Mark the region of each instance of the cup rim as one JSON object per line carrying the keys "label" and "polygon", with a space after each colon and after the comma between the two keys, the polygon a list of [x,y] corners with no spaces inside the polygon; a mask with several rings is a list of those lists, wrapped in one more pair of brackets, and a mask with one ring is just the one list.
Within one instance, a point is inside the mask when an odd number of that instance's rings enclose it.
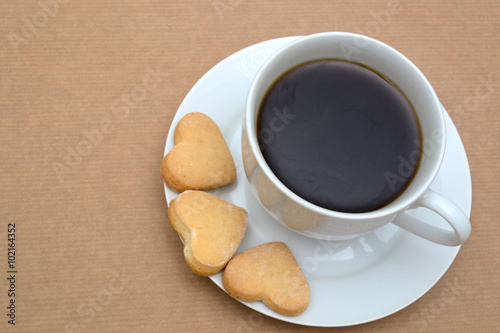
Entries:
{"label": "cup rim", "polygon": [[[251,83],[247,96],[245,107],[245,124],[247,138],[254,156],[258,164],[261,169],[269,179],[279,190],[296,203],[310,210],[322,215],[329,217],[342,219],[359,220],[376,219],[385,217],[396,214],[408,208],[420,198],[429,187],[435,178],[441,166],[444,156],[446,141],[446,127],[442,107],[436,94],[430,83],[420,70],[406,57],[398,51],[390,46],[373,38],[359,34],[347,32],[323,32],[301,37],[283,46],[270,56],[259,69]],[[413,195],[403,200],[397,200],[392,202],[387,205],[372,211],[366,212],[354,213],[335,211],[316,205],[304,199],[285,186],[277,177],[268,165],[263,156],[258,143],[256,131],[256,119],[253,110],[260,107],[260,101],[255,101],[255,97],[256,91],[260,85],[266,72],[283,54],[300,44],[311,39],[322,38],[345,38],[347,37],[363,39],[380,47],[384,48],[393,53],[402,61],[408,65],[425,85],[435,104],[436,109],[440,111],[438,116],[443,136],[436,154],[437,159],[427,178],[422,183]]]}

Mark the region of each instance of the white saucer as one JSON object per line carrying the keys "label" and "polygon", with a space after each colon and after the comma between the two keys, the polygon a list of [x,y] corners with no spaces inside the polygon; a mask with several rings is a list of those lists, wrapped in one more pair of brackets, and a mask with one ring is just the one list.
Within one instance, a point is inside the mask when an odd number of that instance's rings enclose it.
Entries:
{"label": "white saucer", "polygon": [[[252,78],[261,65],[275,50],[298,37],[287,37],[260,43],[244,49],[223,60],[203,76],[186,96],[174,118],[166,141],[165,154],[173,147],[174,129],[180,119],[187,113],[196,111],[206,113],[218,124],[229,146],[237,167],[237,179],[235,183],[213,191],[212,193],[247,210],[249,214],[248,229],[237,253],[257,245],[272,241],[283,241],[291,249],[309,282],[311,291],[311,297],[308,309],[297,317],[283,316],[271,310],[261,302],[241,302],[251,308],[264,314],[284,321],[311,326],[348,326],[369,322],[389,315],[407,306],[421,297],[444,275],[461,248],[440,246],[417,237],[390,224],[357,239],[346,241],[321,241],[300,235],[280,225],[261,206],[252,193],[247,183],[242,165],[240,139],[246,96]],[[471,208],[471,179],[466,153],[457,131],[447,113],[447,150],[441,170],[431,187],[435,191],[444,195],[454,202],[469,216]],[[431,223],[442,224],[441,219],[436,215],[424,210],[415,210],[415,214]],[[222,289],[221,272],[209,278]],[[165,186],[167,202],[179,195]]]}

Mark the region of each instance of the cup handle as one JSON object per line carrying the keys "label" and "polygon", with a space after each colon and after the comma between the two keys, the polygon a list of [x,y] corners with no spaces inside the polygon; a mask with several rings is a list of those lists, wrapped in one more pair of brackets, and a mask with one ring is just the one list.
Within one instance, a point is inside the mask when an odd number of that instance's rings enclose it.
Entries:
{"label": "cup handle", "polygon": [[392,223],[405,230],[425,239],[442,245],[451,246],[457,246],[466,241],[470,234],[471,230],[471,225],[467,216],[452,202],[441,195],[429,189],[415,202],[415,207],[423,207],[431,210],[443,217],[452,228],[452,231],[433,226],[419,219],[413,217],[405,212],[396,217]]}

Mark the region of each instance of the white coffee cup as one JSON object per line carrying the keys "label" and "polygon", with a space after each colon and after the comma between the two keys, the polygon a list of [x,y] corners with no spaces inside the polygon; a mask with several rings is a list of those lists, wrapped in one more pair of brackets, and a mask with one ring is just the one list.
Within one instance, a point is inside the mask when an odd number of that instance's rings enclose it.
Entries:
{"label": "white coffee cup", "polygon": [[[258,71],[251,84],[247,97],[242,138],[242,152],[245,172],[251,188],[258,199],[270,214],[279,222],[295,231],[307,236],[323,239],[337,240],[354,238],[392,222],[396,225],[427,240],[444,245],[455,246],[462,244],[470,236],[471,224],[466,215],[452,202],[441,195],[429,189],[439,170],[444,156],[446,142],[444,114],[440,103],[431,85],[418,68],[403,55],[391,47],[377,40],[361,35],[342,32],[329,32],[316,34],[300,38],[284,46],[271,56]],[[274,174],[266,162],[260,150],[257,135],[256,120],[261,102],[271,85],[283,74],[293,67],[317,59],[340,59],[362,64],[383,75],[395,84],[406,96],[414,108],[420,124],[423,146],[420,165],[411,183],[403,193],[388,205],[370,212],[358,213],[348,213],[329,210],[313,204],[300,197],[285,186]],[[439,215],[452,227],[446,229],[430,225],[423,221],[411,216],[407,210],[422,207],[432,210]]]}

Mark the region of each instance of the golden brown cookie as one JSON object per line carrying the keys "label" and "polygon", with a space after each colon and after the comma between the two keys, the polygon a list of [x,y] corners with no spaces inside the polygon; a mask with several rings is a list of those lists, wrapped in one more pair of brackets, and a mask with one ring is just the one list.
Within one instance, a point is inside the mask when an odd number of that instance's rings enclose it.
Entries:
{"label": "golden brown cookie", "polygon": [[252,301],[261,300],[273,310],[284,315],[293,316],[298,315],[305,311],[309,303],[310,292],[308,283],[289,248],[283,242],[271,242],[254,247],[237,255],[231,259],[224,270],[222,279],[225,290],[233,297],[245,301]]}
{"label": "golden brown cookie", "polygon": [[168,187],[178,192],[182,192],[186,190],[209,190],[226,185],[232,182],[236,179],[236,170],[234,162],[228,147],[216,123],[209,117],[203,113],[193,112],[186,115],[181,119],[176,127],[174,135],[174,141],[175,145],[171,150],[164,158],[161,166],[161,170],[163,178]]}
{"label": "golden brown cookie", "polygon": [[225,267],[237,249],[245,233],[247,224],[247,211],[210,194],[200,191],[185,191],[175,199],[171,201],[168,212],[170,222],[184,242],[184,256],[190,268],[197,274],[206,276],[215,274]]}

